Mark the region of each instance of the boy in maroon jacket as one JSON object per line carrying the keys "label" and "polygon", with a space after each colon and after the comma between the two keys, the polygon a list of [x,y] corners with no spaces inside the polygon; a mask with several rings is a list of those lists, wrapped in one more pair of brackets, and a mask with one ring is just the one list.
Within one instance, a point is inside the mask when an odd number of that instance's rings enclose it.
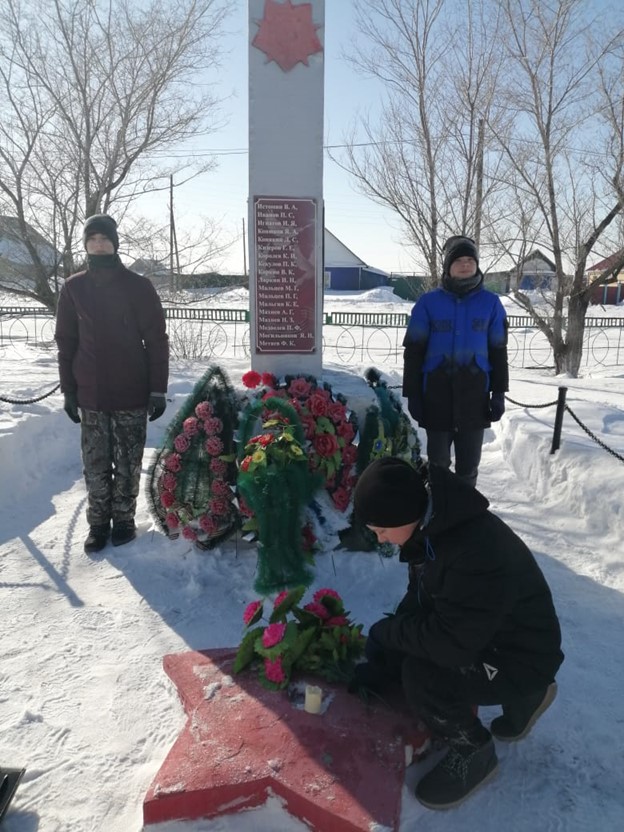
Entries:
{"label": "boy in maroon jacket", "polygon": [[112,545],[123,545],[136,537],[135,515],[146,432],[146,417],[157,419],[165,411],[169,352],[164,313],[157,293],[149,279],[130,271],[123,266],[117,253],[119,242],[116,223],[112,217],[102,214],[90,217],[85,222],[83,239],[88,258],[88,269],[68,277],[59,296],[55,338],[57,343],[61,389],[65,398],[64,408],[72,422],[81,423],[81,447],[88,498],[87,515],[90,531],[84,545],[85,552],[94,553],[104,548],[112,531]]}

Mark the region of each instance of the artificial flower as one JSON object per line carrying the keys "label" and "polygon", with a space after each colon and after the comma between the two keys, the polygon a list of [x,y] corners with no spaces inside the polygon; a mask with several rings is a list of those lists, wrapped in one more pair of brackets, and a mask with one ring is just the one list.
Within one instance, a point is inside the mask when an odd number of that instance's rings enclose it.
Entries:
{"label": "artificial flower", "polygon": [[270,648],[281,642],[283,640],[286,630],[286,623],[273,623],[266,627],[262,636],[262,645],[266,648]]}

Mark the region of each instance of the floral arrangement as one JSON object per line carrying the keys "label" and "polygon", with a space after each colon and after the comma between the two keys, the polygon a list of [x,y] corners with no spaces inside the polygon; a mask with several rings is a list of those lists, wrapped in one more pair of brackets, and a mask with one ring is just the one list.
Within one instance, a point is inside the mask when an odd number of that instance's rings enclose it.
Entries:
{"label": "floral arrangement", "polygon": [[[275,397],[257,401],[245,410],[239,426],[238,485],[240,504],[248,518],[244,525],[247,530],[252,522],[258,537],[258,567],[254,585],[257,592],[265,594],[281,589],[309,584],[313,578],[304,549],[304,512],[319,484],[319,478],[310,471],[303,448],[304,440],[303,430],[297,413],[285,399]],[[259,420],[263,418],[259,433],[254,433]]]}
{"label": "floral arrangement", "polygon": [[169,427],[163,445],[150,472],[149,487],[152,506],[163,529],[170,538],[183,537],[203,549],[210,549],[240,525],[240,517],[235,495],[236,470],[233,434],[237,409],[235,395],[221,370],[213,367],[209,369]]}
{"label": "floral arrangement", "polygon": [[362,656],[365,640],[361,632],[363,626],[353,624],[339,594],[332,589],[326,588],[315,591],[312,602],[299,606],[306,590],[303,586],[282,592],[276,597],[265,626],[255,626],[262,620],[266,601],[251,602],[244,611],[243,618],[247,631],[236,654],[233,670],[237,673],[251,666],[257,667],[261,683],[268,689],[279,690],[287,686],[294,671],[308,672],[332,681],[347,681],[356,662]]}
{"label": "floral arrangement", "polygon": [[374,459],[389,455],[398,457],[418,467],[423,463],[420,454],[420,444],[417,433],[403,409],[401,401],[387,385],[376,368],[368,368],[365,373],[365,379],[376,395],[377,403],[369,408],[366,414],[358,458],[358,475]]}
{"label": "floral arrangement", "polygon": [[[371,461],[384,456],[396,456],[419,468],[422,463],[418,434],[404,410],[400,399],[381,377],[380,372],[374,368],[368,368],[365,373],[365,379],[375,393],[376,401],[366,411],[360,438],[357,461],[357,475],[358,477]],[[339,531],[341,543],[347,549],[358,551],[365,551],[377,549],[383,557],[392,557],[396,551],[396,547],[388,543],[379,544],[374,534],[364,526],[357,517],[352,516],[350,528]]]}
{"label": "floral arrangement", "polygon": [[303,448],[310,470],[320,475],[334,505],[338,511],[345,512],[349,506],[355,481],[355,467],[357,460],[357,447],[353,444],[357,434],[357,420],[355,414],[349,410],[345,396],[333,394],[331,388],[327,383],[319,384],[315,377],[309,375],[289,376],[281,383],[271,374],[260,374],[252,370],[242,377],[243,384],[249,389],[261,388],[254,400],[263,400],[276,397],[285,399],[296,411],[300,419],[305,439]]}

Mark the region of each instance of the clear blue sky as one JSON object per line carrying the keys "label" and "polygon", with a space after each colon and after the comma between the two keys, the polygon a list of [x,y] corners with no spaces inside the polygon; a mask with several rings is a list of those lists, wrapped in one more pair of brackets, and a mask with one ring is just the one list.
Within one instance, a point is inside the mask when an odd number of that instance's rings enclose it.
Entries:
{"label": "clear blue sky", "polygon": [[[202,175],[190,183],[176,188],[174,198],[177,228],[196,223],[197,214],[220,221],[225,233],[230,235],[241,234],[248,196],[247,48],[248,8],[247,0],[232,0],[232,14],[227,23],[228,33],[224,40],[225,54],[217,88],[218,95],[232,95],[223,105],[223,114],[228,124],[211,135],[196,140],[193,145],[195,154],[215,151],[218,166],[217,171]],[[413,267],[409,252],[401,243],[401,232],[392,214],[356,192],[351,179],[325,153],[324,190],[327,228],[368,264],[389,271],[410,271]],[[355,35],[353,1],[349,0],[325,0],[325,145],[342,144],[359,111],[370,108],[374,111],[383,92],[377,84],[355,73],[341,55],[349,48]],[[168,193],[152,194],[141,206],[142,212],[164,223],[168,216]],[[243,268],[243,249],[241,239],[223,259],[220,265],[226,272],[241,272]]]}

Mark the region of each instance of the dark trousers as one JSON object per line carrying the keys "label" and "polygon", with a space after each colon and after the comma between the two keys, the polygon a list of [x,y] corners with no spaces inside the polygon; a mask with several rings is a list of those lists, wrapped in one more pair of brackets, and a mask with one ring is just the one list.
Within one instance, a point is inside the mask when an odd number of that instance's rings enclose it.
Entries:
{"label": "dark trousers", "polygon": [[372,669],[377,671],[380,684],[374,687],[381,693],[384,685],[400,682],[409,708],[422,719],[435,734],[451,742],[479,744],[489,738],[489,732],[484,728],[475,712],[475,706],[502,704],[518,698],[519,692],[505,674],[493,668],[488,671],[484,665],[476,664],[468,668],[445,668],[401,652],[384,650],[370,635],[366,644],[366,656]]}
{"label": "dark trousers", "polygon": [[449,469],[451,464],[451,446],[454,446],[455,458],[455,473],[473,487],[476,485],[484,435],[484,429],[457,431],[435,431],[427,430],[427,455],[429,463]]}
{"label": "dark trousers", "polygon": [[87,521],[90,525],[98,525],[110,522],[127,522],[134,519],[139,488],[142,459],[146,437],[146,409],[127,411],[118,411],[109,413],[81,410],[81,450],[88,498]]}

